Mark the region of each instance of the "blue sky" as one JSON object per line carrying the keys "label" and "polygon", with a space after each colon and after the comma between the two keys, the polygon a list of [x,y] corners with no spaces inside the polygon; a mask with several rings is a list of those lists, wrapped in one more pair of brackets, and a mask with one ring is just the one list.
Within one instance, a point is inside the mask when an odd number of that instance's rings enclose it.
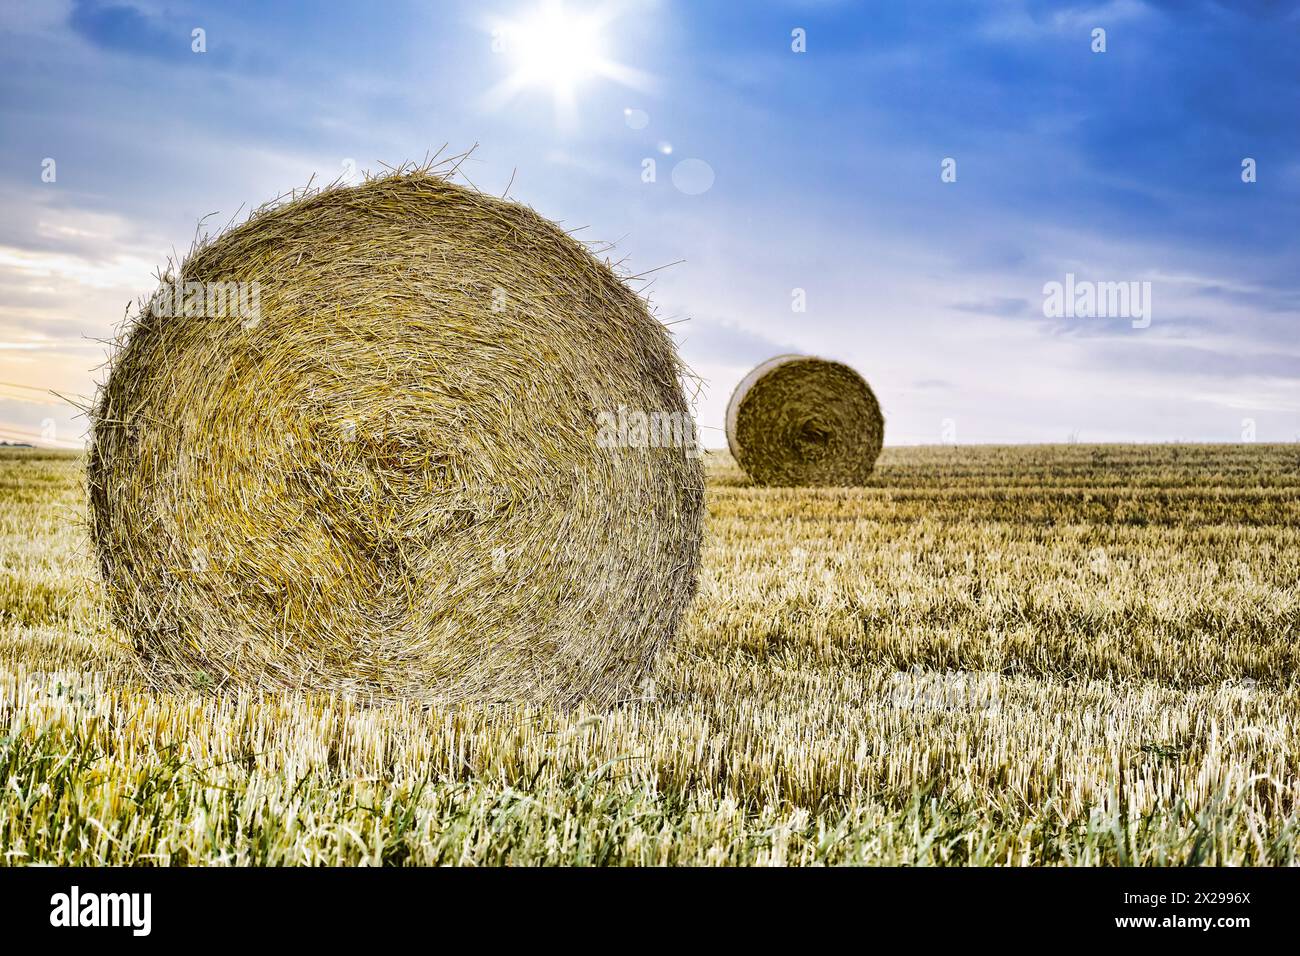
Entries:
{"label": "blue sky", "polygon": [[[850,362],[872,382],[887,415],[887,443],[1240,440],[1249,422],[1258,440],[1300,440],[1300,7],[1261,2],[730,3],[568,3],[568,23],[601,13],[596,36],[606,68],[577,77],[570,107],[560,109],[543,74],[506,97],[493,94],[521,70],[510,24],[528,24],[542,0],[463,3],[3,2],[0,26],[0,438],[76,442],[83,424],[47,393],[90,395],[108,336],[131,300],[152,291],[154,269],[190,244],[201,219],[212,229],[292,187],[342,174],[349,159],[362,170],[479,145],[462,170],[478,186],[523,201],[594,241],[617,241],[613,255],[635,274],[661,267],[648,291],[661,317],[676,324],[684,357],[707,386],[696,407],[707,445],[719,445],[726,396],[751,365],[784,350],[817,353]],[[1047,318],[1042,287],[1070,273],[1087,282],[1151,282],[1151,325],[1139,329],[1127,317]],[[1241,181],[1245,157],[1256,160],[1257,182]],[[205,30],[206,53],[191,52],[193,29]],[[1106,52],[1092,52],[1094,28],[1106,30]],[[956,182],[941,181],[944,159],[956,160]],[[806,31],[806,53],[791,50],[794,29]],[[56,181],[42,182],[44,159],[56,160]],[[644,182],[644,160],[655,160],[655,182]]]}

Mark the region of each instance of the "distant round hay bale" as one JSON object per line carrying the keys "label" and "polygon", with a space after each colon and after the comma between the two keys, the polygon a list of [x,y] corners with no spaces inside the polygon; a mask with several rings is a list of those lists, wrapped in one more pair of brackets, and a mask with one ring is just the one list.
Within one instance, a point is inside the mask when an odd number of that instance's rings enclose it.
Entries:
{"label": "distant round hay bale", "polygon": [[884,422],[876,396],[862,377],[846,365],[809,356],[781,355],[758,365],[739,383],[728,404],[725,430],[732,455],[755,483],[763,485],[848,487],[866,484],[883,444]]}
{"label": "distant round hay bale", "polygon": [[[534,211],[454,184],[424,168],[316,193],[258,211],[248,222],[197,248],[132,319],[98,396],[88,468],[92,535],[116,620],[132,637],[151,678],[163,684],[342,691],[374,700],[512,701],[607,705],[633,692],[694,595],[703,513],[702,463],[685,448],[612,449],[597,443],[599,417],[623,407],[689,415],[672,337],[610,267]],[[257,308],[213,309],[215,287]]]}

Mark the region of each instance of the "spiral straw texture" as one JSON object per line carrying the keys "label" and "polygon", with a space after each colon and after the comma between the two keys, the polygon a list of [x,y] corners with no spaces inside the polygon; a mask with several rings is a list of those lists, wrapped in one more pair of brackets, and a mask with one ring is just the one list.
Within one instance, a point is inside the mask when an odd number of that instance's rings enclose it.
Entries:
{"label": "spiral straw texture", "polygon": [[864,379],[847,365],[810,356],[788,355],[772,358],[753,369],[738,385],[729,402],[725,430],[732,455],[755,483],[763,485],[848,487],[866,484],[883,444],[884,422],[877,399]]}
{"label": "spiral straw texture", "polygon": [[93,409],[94,439],[88,462],[92,536],[116,621],[133,639],[150,678],[164,685],[315,689],[386,699],[607,705],[635,692],[694,595],[703,513],[702,464],[681,448],[606,448],[597,445],[597,416],[620,406],[689,414],[672,337],[606,263],[530,209],[455,184],[425,167],[292,198],[199,246],[163,283],[257,283],[260,316],[166,316],[151,299],[132,316]]}

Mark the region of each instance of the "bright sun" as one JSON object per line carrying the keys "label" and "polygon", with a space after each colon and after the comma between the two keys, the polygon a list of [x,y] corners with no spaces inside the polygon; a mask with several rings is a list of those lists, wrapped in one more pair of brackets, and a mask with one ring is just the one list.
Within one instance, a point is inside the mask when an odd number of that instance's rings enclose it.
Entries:
{"label": "bright sun", "polygon": [[493,50],[507,58],[511,72],[487,94],[488,105],[499,108],[529,90],[548,90],[553,99],[559,120],[568,126],[576,119],[578,87],[594,77],[603,77],[639,89],[645,89],[649,81],[645,74],[616,62],[610,58],[605,30],[619,15],[613,4],[606,4],[592,11],[580,13],[566,9],[560,0],[545,0],[541,6],[517,19],[492,25]]}
{"label": "bright sun", "polygon": [[590,17],[570,15],[559,4],[549,4],[520,25],[511,48],[521,80],[526,85],[547,85],[553,88],[571,89],[581,80],[597,72],[603,60],[603,42],[596,22]]}

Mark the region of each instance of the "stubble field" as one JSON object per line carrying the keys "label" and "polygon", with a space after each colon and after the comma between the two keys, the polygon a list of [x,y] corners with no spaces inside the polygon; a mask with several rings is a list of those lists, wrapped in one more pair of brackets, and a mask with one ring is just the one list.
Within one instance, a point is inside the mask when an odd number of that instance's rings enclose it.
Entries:
{"label": "stubble field", "polygon": [[369,707],[341,698],[145,690],[106,615],[87,541],[79,456],[30,450],[0,450],[0,860],[6,863],[113,864],[503,864],[1295,864],[1300,836],[1300,446],[1067,446],[885,449],[871,487],[853,490],[754,489],[724,454],[709,458],[709,513],[699,595],[681,636],[639,697],[605,713]]}

